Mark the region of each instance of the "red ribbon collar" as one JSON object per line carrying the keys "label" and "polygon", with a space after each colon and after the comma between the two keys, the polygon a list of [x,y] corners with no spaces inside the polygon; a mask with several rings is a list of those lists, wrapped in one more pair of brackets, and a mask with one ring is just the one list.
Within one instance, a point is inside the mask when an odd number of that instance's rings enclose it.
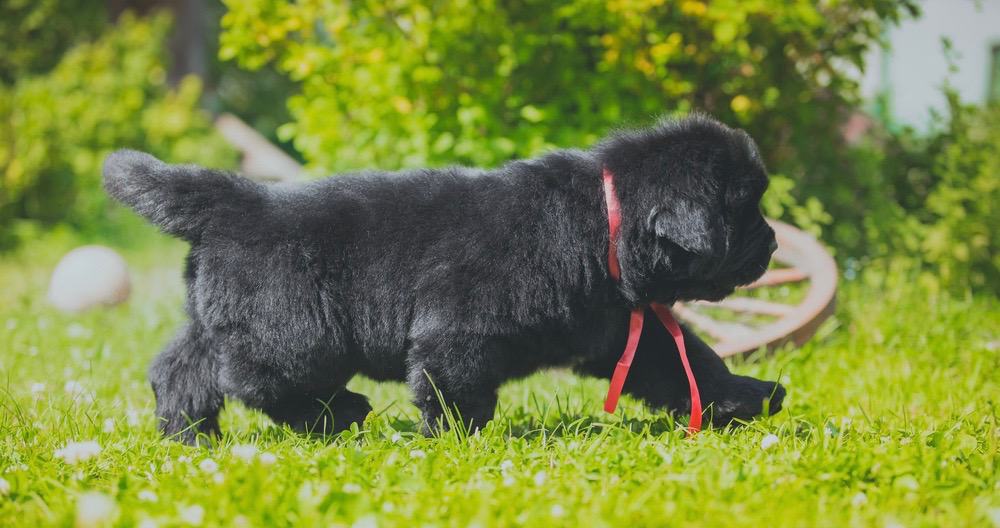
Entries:
{"label": "red ribbon collar", "polygon": [[[654,302],[649,305],[663,325],[674,339],[689,385],[691,405],[691,413],[687,433],[693,434],[701,429],[702,419],[702,407],[697,383],[689,364],[683,335],[680,327],[667,306]],[[639,342],[644,320],[645,307],[639,307],[631,310],[628,336],[624,352],[619,360],[612,376],[608,393],[605,402],[604,410],[609,413],[614,413]],[[614,176],[609,169],[603,168],[603,186],[608,215],[609,230],[608,263],[609,274],[618,282],[621,278],[621,270],[617,255],[618,238],[621,222],[621,210],[614,184]]]}

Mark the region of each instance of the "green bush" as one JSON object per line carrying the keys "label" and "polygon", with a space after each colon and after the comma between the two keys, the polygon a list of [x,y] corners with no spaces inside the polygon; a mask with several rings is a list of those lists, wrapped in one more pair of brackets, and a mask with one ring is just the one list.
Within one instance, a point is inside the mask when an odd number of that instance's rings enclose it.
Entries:
{"label": "green bush", "polygon": [[54,67],[64,52],[75,44],[94,38],[109,25],[104,1],[92,0],[6,0],[0,4],[0,83],[9,84],[26,75],[43,73]]}
{"label": "green bush", "polygon": [[222,21],[220,56],[252,69],[272,63],[303,87],[288,103],[294,120],[281,130],[314,167],[325,170],[378,166],[386,168],[457,163],[491,166],[555,146],[585,146],[616,126],[647,123],[659,115],[701,109],[747,129],[759,140],[773,168],[797,178],[815,164],[815,149],[840,150],[838,116],[855,97],[856,85],[842,64],[861,64],[864,50],[877,39],[882,22],[897,20],[913,3],[881,0],[829,2],[739,1],[583,0],[496,2],[415,2],[411,0],[289,3],[278,0],[225,1],[229,9]]}
{"label": "green bush", "polygon": [[126,15],[97,41],[72,48],[49,73],[19,78],[13,86],[0,88],[0,236],[11,237],[12,219],[28,218],[45,222],[66,221],[81,227],[103,217],[107,203],[100,185],[100,169],[104,156],[113,149],[128,147],[146,150],[166,159],[220,166],[232,165],[236,154],[214,133],[209,116],[199,109],[200,81],[195,78],[185,79],[175,91],[168,88],[164,66],[164,40],[170,21],[162,16],[142,21]]}
{"label": "green bush", "polygon": [[1000,292],[1000,254],[997,250],[1000,240],[997,228],[1000,222],[1000,153],[1000,106],[982,108],[963,104],[955,93],[948,92],[949,112],[947,120],[941,118],[936,131],[924,136],[907,129],[889,138],[876,151],[880,192],[860,202],[862,211],[879,211],[882,215],[863,220],[869,244],[867,256],[910,258],[923,268],[922,279],[928,284],[960,289],[969,287],[994,293]]}

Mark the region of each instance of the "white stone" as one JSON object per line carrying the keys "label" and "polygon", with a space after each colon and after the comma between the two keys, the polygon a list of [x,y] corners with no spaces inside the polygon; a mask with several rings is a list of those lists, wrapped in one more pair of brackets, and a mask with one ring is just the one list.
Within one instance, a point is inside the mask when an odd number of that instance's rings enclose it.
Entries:
{"label": "white stone", "polygon": [[85,246],[72,250],[59,261],[50,280],[48,299],[58,309],[67,312],[79,312],[98,306],[111,306],[126,301],[130,292],[130,280],[127,266],[123,258],[112,249],[102,246]]}

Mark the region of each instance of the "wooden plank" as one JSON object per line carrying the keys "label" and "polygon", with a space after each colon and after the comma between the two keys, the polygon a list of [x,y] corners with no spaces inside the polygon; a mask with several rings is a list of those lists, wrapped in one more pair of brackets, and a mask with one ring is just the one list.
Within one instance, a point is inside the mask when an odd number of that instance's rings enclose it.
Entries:
{"label": "wooden plank", "polygon": [[753,289],[762,287],[773,286],[791,282],[799,282],[809,278],[809,274],[802,269],[794,268],[781,268],[769,270],[756,281],[742,288],[743,289]]}
{"label": "wooden plank", "polygon": [[720,342],[738,342],[753,336],[755,330],[739,323],[718,321],[683,304],[679,303],[674,305],[673,309],[680,318],[698,328]]}
{"label": "wooden plank", "polygon": [[762,300],[744,297],[731,297],[718,302],[697,301],[696,305],[705,306],[712,306],[738,312],[757,314],[779,317],[787,316],[796,310],[795,305],[789,305]]}

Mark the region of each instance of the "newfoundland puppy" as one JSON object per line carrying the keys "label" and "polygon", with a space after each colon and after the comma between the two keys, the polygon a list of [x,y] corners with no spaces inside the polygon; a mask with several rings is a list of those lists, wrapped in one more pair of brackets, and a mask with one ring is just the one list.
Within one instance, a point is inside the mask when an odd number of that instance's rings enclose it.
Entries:
{"label": "newfoundland puppy", "polygon": [[[168,165],[145,153],[121,149],[107,157],[103,172],[106,191],[165,231],[192,244],[186,261],[187,311],[190,319],[154,361],[149,372],[162,433],[187,442],[218,430],[217,417],[228,395],[299,431],[336,433],[364,420],[371,409],[366,397],[344,387],[354,375],[408,383],[427,435],[443,424],[443,402],[468,426],[481,427],[493,417],[500,385],[547,367],[570,367],[580,374],[608,378],[625,344],[630,309],[653,302],[721,298],[762,275],[777,244],[758,207],[769,180],[755,144],[747,134],[703,116],[661,122],[646,130],[615,133],[589,150],[560,150],[491,170],[457,167],[390,172],[362,171],[307,183],[262,185],[232,173],[188,165]],[[709,421],[716,426],[779,410],[785,393],[781,385],[735,375],[697,335],[683,331]],[[685,414],[690,408],[688,385],[673,341],[659,324],[646,324],[624,392],[658,408]],[[605,168],[614,174],[622,215],[617,249],[622,280],[608,276],[609,229],[601,176]]]}

